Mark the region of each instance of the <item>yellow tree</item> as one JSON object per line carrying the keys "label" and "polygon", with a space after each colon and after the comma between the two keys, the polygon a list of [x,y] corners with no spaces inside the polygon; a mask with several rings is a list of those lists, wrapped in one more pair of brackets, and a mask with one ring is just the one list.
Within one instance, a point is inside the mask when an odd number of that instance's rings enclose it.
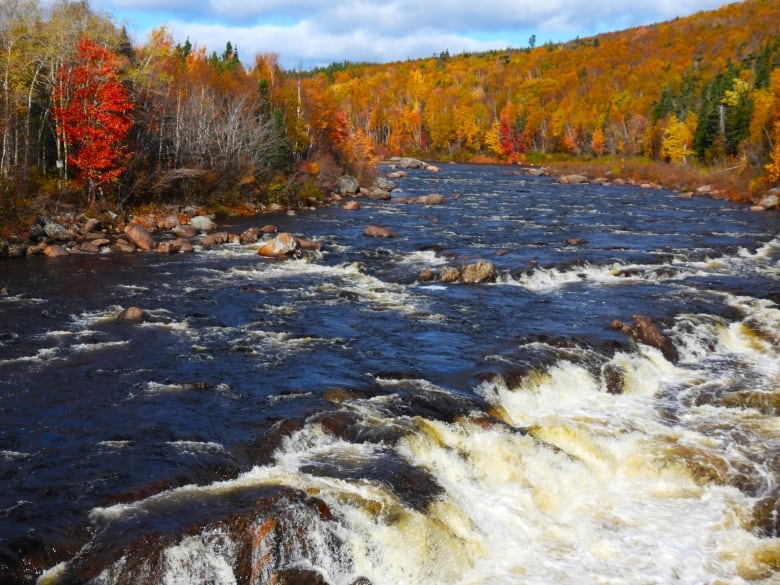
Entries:
{"label": "yellow tree", "polygon": [[767,173],[767,177],[772,183],[780,181],[780,122],[775,123],[774,138],[774,145],[771,150],[769,162],[765,166]]}
{"label": "yellow tree", "polygon": [[666,159],[672,162],[686,164],[688,155],[690,154],[693,140],[693,134],[690,128],[685,122],[680,120],[672,113],[663,135],[661,150],[661,156]]}

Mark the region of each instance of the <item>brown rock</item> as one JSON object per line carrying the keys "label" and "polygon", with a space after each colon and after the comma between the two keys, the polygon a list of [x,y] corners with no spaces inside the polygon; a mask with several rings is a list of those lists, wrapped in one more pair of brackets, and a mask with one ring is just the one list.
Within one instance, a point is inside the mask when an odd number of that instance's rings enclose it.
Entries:
{"label": "brown rock", "polygon": [[82,252],[89,253],[96,253],[100,251],[100,245],[95,241],[82,242],[82,243],[78,245],[77,249]]}
{"label": "brown rock", "polygon": [[182,238],[178,238],[174,241],[179,247],[179,251],[183,253],[190,253],[194,251],[194,248],[192,244],[189,240]]}
{"label": "brown rock", "polygon": [[172,241],[168,241],[162,242],[157,246],[156,251],[162,254],[170,254],[177,253],[181,251],[181,247],[180,240],[174,240]]}
{"label": "brown rock", "polygon": [[49,257],[55,257],[66,256],[70,253],[63,247],[59,245],[47,245],[43,250],[44,254]]}
{"label": "brown rock", "polygon": [[220,245],[226,243],[230,240],[230,235],[226,232],[214,232],[214,233],[204,236],[201,241],[201,244],[204,249],[208,249],[215,245]]}
{"label": "brown rock", "polygon": [[659,349],[667,360],[672,361],[677,361],[679,357],[677,350],[671,342],[661,330],[656,326],[651,317],[644,315],[636,314],[632,316],[633,327],[629,326],[618,320],[613,321],[610,325],[610,328],[618,330],[625,334],[630,335],[636,342]]}
{"label": "brown rock", "polygon": [[296,240],[299,248],[303,250],[312,250],[316,251],[321,250],[322,246],[321,242],[310,240],[303,238],[297,238]]}
{"label": "brown rock", "polygon": [[264,243],[258,250],[259,256],[273,257],[278,257],[294,253],[298,248],[298,243],[295,237],[291,233],[283,232],[272,239]]}
{"label": "brown rock", "polygon": [[267,234],[279,232],[277,226],[270,224],[268,224],[263,226],[260,230],[263,233]]}
{"label": "brown rock", "polygon": [[191,238],[197,235],[198,231],[195,227],[188,224],[181,224],[173,227],[172,230],[173,234],[179,237],[187,238]]}
{"label": "brown rock", "polygon": [[361,206],[359,202],[355,201],[348,201],[343,205],[343,209],[352,211],[359,210]]}
{"label": "brown rock", "polygon": [[443,194],[430,194],[429,195],[421,196],[416,197],[414,201],[416,203],[424,205],[437,205],[444,204],[446,200]]}
{"label": "brown rock", "polygon": [[574,174],[564,175],[558,178],[558,182],[561,184],[579,184],[586,183],[589,181],[588,177],[584,175]]}
{"label": "brown rock", "polygon": [[396,237],[396,235],[393,231],[388,228],[380,226],[372,225],[368,225],[364,231],[364,235],[370,237],[387,238]]}
{"label": "brown rock", "polygon": [[121,238],[118,238],[112,247],[112,250],[117,251],[115,252],[131,253],[136,251],[136,247],[129,242]]}
{"label": "brown rock", "polygon": [[145,317],[145,312],[141,309],[135,306],[131,306],[123,310],[116,318],[117,321],[136,322],[142,321]]}
{"label": "brown rock", "polygon": [[258,241],[260,232],[260,228],[256,227],[246,229],[239,237],[240,244],[247,244],[254,243]]}
{"label": "brown rock", "polygon": [[143,226],[136,224],[131,224],[125,227],[125,233],[130,239],[139,249],[148,251],[153,249],[156,247],[156,243],[151,235]]}
{"label": "brown rock", "polygon": [[485,261],[478,261],[478,262],[466,265],[460,270],[460,281],[467,284],[474,284],[494,281],[496,276],[495,266],[491,262]]}
{"label": "brown rock", "polygon": [[460,271],[454,268],[450,267],[446,267],[441,271],[440,276],[440,280],[445,283],[456,282],[460,279]]}
{"label": "brown rock", "polygon": [[419,282],[429,282],[434,280],[436,275],[432,270],[428,269],[423,269],[419,274],[417,278]]}

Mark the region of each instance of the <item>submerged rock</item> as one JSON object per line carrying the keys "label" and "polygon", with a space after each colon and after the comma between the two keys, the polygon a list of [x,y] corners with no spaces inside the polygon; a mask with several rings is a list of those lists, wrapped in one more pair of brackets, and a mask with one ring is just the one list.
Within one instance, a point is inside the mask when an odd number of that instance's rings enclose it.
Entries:
{"label": "submerged rock", "polygon": [[142,322],[145,318],[146,314],[143,310],[138,307],[134,306],[130,306],[119,313],[116,318],[117,321],[132,322]]}
{"label": "submerged rock", "polygon": [[625,324],[617,319],[610,324],[610,328],[620,331],[625,334],[630,335],[636,342],[659,349],[667,360],[675,362],[680,358],[676,348],[661,330],[656,326],[651,317],[644,315],[636,314],[632,316],[633,327]]}
{"label": "submerged rock", "polygon": [[368,225],[364,231],[364,235],[369,237],[386,238],[396,237],[396,235],[390,228],[374,225]]}
{"label": "submerged rock", "polygon": [[282,232],[272,239],[264,243],[258,250],[259,256],[272,257],[279,257],[292,254],[299,248],[298,240],[291,234],[286,232]]}

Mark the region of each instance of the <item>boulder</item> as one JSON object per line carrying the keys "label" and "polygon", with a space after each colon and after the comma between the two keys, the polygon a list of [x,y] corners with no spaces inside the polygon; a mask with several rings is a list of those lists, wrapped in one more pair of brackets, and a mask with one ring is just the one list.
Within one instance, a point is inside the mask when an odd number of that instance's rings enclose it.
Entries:
{"label": "boulder", "polygon": [[260,233],[260,228],[256,227],[252,227],[245,230],[240,234],[239,239],[240,244],[249,244],[257,242],[259,238]]}
{"label": "boulder", "polygon": [[102,229],[102,225],[99,219],[94,218],[90,218],[85,222],[84,229],[84,233],[90,233],[98,231]]}
{"label": "boulder", "polygon": [[426,163],[418,159],[413,158],[409,157],[404,157],[400,159],[398,164],[400,168],[405,169],[421,169],[427,167]]}
{"label": "boulder", "polygon": [[263,233],[268,234],[279,232],[277,226],[271,224],[267,224],[262,227],[260,231]]}
{"label": "boulder", "polygon": [[370,191],[367,195],[370,199],[379,200],[387,200],[391,199],[391,194],[387,191],[378,188]]}
{"label": "boulder", "polygon": [[460,271],[455,268],[451,267],[445,267],[441,272],[439,277],[441,281],[446,283],[457,282],[460,278]]}
{"label": "boulder", "polygon": [[130,239],[133,244],[138,248],[146,251],[154,249],[156,246],[156,242],[148,231],[142,226],[138,224],[131,224],[126,226],[125,233]]}
{"label": "boulder", "polygon": [[157,252],[163,254],[172,254],[177,253],[181,251],[181,247],[180,240],[173,240],[171,241],[166,241],[159,243],[156,249]]}
{"label": "boulder", "polygon": [[342,196],[348,196],[357,194],[359,192],[360,188],[358,180],[354,177],[346,175],[339,177],[336,181],[335,191]]}
{"label": "boulder", "polygon": [[353,211],[359,210],[361,206],[359,202],[355,201],[348,201],[343,205],[343,209]]}
{"label": "boulder", "polygon": [[429,282],[435,280],[435,273],[430,269],[423,269],[419,274],[417,278],[419,282]]}
{"label": "boulder", "polygon": [[375,189],[380,189],[386,191],[391,191],[395,189],[396,185],[393,181],[388,178],[384,177],[380,177],[375,180],[374,185]]}
{"label": "boulder", "polygon": [[129,242],[121,238],[117,239],[112,247],[113,251],[125,253],[131,253],[136,251],[136,247]]}
{"label": "boulder", "polygon": [[496,276],[495,266],[491,262],[485,261],[479,261],[474,263],[465,265],[460,272],[460,281],[467,284],[474,284],[494,281]]}
{"label": "boulder", "polygon": [[55,244],[56,245],[49,245],[44,248],[43,251],[44,254],[49,257],[55,257],[66,256],[70,254],[64,247]]}
{"label": "boulder", "polygon": [[296,239],[298,246],[298,248],[302,250],[318,251],[321,250],[322,246],[321,242],[310,240],[303,238],[298,238]]}
{"label": "boulder", "polygon": [[293,254],[298,248],[298,242],[292,234],[283,231],[273,238],[264,243],[258,250],[258,255],[269,257],[278,257]]}
{"label": "boulder", "polygon": [[207,235],[201,239],[201,245],[205,250],[215,245],[219,245],[224,244],[230,241],[230,234],[224,232],[217,232]]}
{"label": "boulder", "polygon": [[93,240],[80,243],[77,248],[80,252],[91,253],[98,253],[102,244],[98,243],[104,240]]}
{"label": "boulder", "polygon": [[387,178],[390,180],[395,180],[407,177],[408,173],[404,171],[395,171],[387,174]]}
{"label": "boulder", "polygon": [[430,194],[429,195],[419,196],[414,198],[414,202],[419,204],[426,205],[437,205],[444,204],[446,200],[443,194]]}
{"label": "boulder", "polygon": [[169,215],[162,219],[157,226],[161,229],[172,229],[177,226],[181,225],[181,221],[177,215]]}
{"label": "boulder", "polygon": [[759,205],[766,210],[773,209],[780,209],[780,199],[776,193],[770,193],[761,199],[758,204]]}
{"label": "boulder", "polygon": [[145,317],[145,312],[141,309],[135,306],[132,306],[125,309],[119,313],[116,318],[117,321],[134,322],[138,322],[142,321]]}
{"label": "boulder", "polygon": [[72,232],[60,224],[55,222],[48,222],[44,225],[43,229],[46,236],[56,241],[68,241],[73,239],[74,235]]}
{"label": "boulder", "polygon": [[610,328],[615,329],[623,333],[631,336],[636,342],[659,349],[667,360],[675,362],[679,359],[679,355],[676,349],[672,343],[660,329],[656,326],[651,317],[644,315],[636,314],[632,316],[633,327],[625,324],[617,319],[610,324]]}
{"label": "boulder", "polygon": [[542,176],[546,176],[548,173],[547,169],[536,167],[529,167],[531,168],[527,168],[525,172],[529,175],[538,177]]}
{"label": "boulder", "polygon": [[181,224],[173,227],[171,232],[178,237],[187,238],[191,238],[197,235],[198,231],[194,226],[187,224]]}
{"label": "boulder", "polygon": [[441,172],[441,170],[438,166],[432,165],[425,165],[424,169],[429,172]]}
{"label": "boulder", "polygon": [[578,184],[587,183],[589,180],[587,176],[579,174],[572,174],[568,175],[564,175],[558,178],[558,182],[561,184]]}
{"label": "boulder", "polygon": [[364,235],[370,237],[385,238],[396,237],[396,235],[393,231],[388,228],[380,226],[372,225],[368,225],[364,231]]}
{"label": "boulder", "polygon": [[190,223],[191,226],[200,231],[212,231],[217,229],[217,224],[213,220],[213,219],[207,216],[199,215],[191,218]]}
{"label": "boulder", "polygon": [[182,238],[178,238],[172,242],[177,244],[180,252],[185,253],[190,253],[194,251],[194,248],[191,242],[187,239]]}

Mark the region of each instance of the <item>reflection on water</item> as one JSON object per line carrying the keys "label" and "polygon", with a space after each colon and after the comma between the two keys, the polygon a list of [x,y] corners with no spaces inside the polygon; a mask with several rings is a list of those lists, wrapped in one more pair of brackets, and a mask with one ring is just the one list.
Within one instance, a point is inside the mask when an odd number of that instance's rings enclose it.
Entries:
{"label": "reflection on water", "polygon": [[[436,175],[412,172],[400,185],[405,195],[443,193],[447,202],[434,206],[365,201],[359,213],[334,208],[274,219],[280,228],[322,242],[322,250],[289,262],[259,260],[252,247],[230,244],[188,256],[114,255],[26,259],[2,264],[0,307],[0,567],[11,583],[56,583],[222,583],[325,582],[334,585],[402,583],[772,583],[780,576],[778,517],[780,374],[780,240],[777,218],[707,200],[679,200],[671,193],[627,187],[563,186],[490,167],[458,165]],[[481,258],[496,264],[497,282],[477,285],[417,281],[420,271],[462,266]],[[662,351],[612,324],[637,314],[648,315],[674,351]],[[366,224],[388,225],[399,237],[377,241],[362,235]],[[147,317],[140,325],[115,320],[127,306],[143,307]],[[238,232],[254,222],[240,219],[230,229]]]}

